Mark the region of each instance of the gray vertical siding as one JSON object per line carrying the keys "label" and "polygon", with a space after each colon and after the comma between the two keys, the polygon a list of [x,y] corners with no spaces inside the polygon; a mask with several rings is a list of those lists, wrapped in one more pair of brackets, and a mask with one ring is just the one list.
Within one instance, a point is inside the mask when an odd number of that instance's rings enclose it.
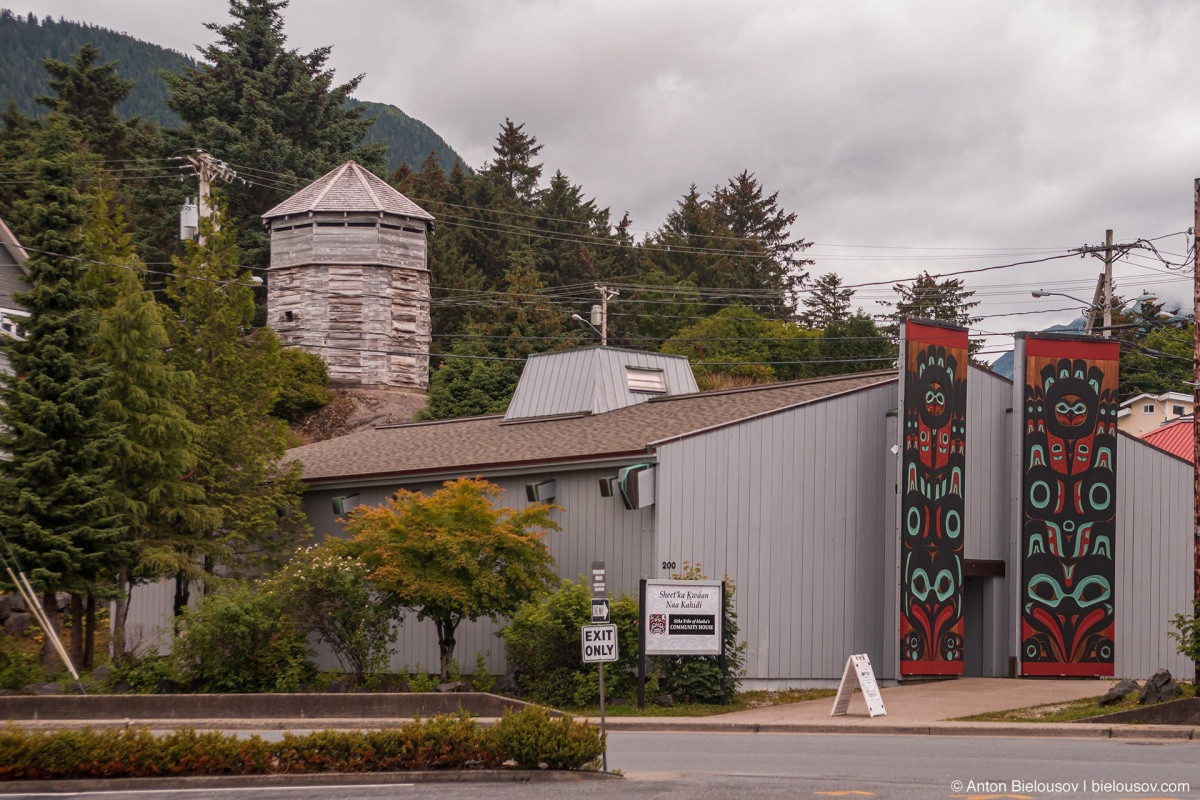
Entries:
{"label": "gray vertical siding", "polygon": [[[625,510],[619,499],[600,497],[598,478],[617,474],[616,468],[548,471],[519,476],[489,478],[505,491],[500,503],[517,509],[527,506],[524,484],[553,477],[556,481],[556,496],[553,503],[563,508],[552,513],[562,530],[548,534],[545,540],[556,562],[558,576],[572,580],[589,573],[592,561],[606,561],[610,591],[615,595],[622,592],[636,595],[639,578],[648,574],[653,537],[653,507],[634,511]],[[434,626],[430,621],[421,622],[411,613],[404,620],[390,669],[435,670],[439,660]],[[473,623],[463,622],[457,634],[456,658],[466,671],[472,669],[477,652],[485,654],[490,668],[499,674],[507,668],[502,644],[495,634],[502,625],[484,619]],[[305,510],[319,537],[343,534],[332,511],[331,498],[358,492],[360,505],[378,505],[398,489],[396,485],[356,489],[320,490],[305,495]],[[441,483],[404,484],[408,490],[434,491]],[[324,669],[337,666],[331,654],[322,652],[318,661]]]}
{"label": "gray vertical siding", "polygon": [[828,681],[840,677],[847,654],[867,652],[877,664],[881,661],[884,631],[893,628],[882,619],[884,539],[894,530],[889,492],[885,491],[887,412],[896,406],[896,385],[889,384],[762,417],[666,444],[659,451],[658,534],[653,574],[663,576],[662,562],[699,562],[710,577],[730,576],[737,584],[736,604],[743,637],[748,644],[747,679],[776,682]]}
{"label": "gray vertical siding", "polygon": [[[1010,458],[1013,392],[1011,382],[987,370],[971,367],[968,374],[965,522],[964,559],[1008,561],[1009,555],[1009,539],[1012,531],[1011,470]],[[981,615],[974,618],[981,625],[965,633],[979,640],[966,644],[979,654],[981,676],[1000,677],[1009,675],[1009,640],[1014,611],[1009,607],[1007,578],[974,578],[969,580],[983,582]]]}
{"label": "gray vertical siding", "polygon": [[1116,571],[1115,600],[1115,675],[1144,679],[1163,666],[1177,676],[1191,674],[1192,663],[1178,654],[1173,641],[1168,636],[1172,616],[1191,611],[1192,588],[1193,465],[1124,434],[1118,436],[1117,477]]}
{"label": "gray vertical siding", "polygon": [[1012,383],[986,370],[973,367],[968,372],[967,410],[965,526],[964,559],[1004,560],[1008,558],[1008,543],[1011,530],[1010,514],[1011,502],[1009,454],[1011,414],[1007,411],[1012,405]]}

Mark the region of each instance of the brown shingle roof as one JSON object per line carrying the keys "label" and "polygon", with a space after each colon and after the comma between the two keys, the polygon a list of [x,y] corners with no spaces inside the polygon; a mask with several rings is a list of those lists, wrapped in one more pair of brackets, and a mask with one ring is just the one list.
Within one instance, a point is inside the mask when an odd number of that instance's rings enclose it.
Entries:
{"label": "brown shingle roof", "polygon": [[382,427],[292,449],[288,456],[302,461],[304,479],[311,482],[330,482],[342,479],[469,471],[506,465],[546,463],[621,456],[646,452],[651,443],[687,436],[706,429],[896,380],[894,370],[841,376],[735,390],[668,397],[597,415],[537,419],[506,423],[501,416],[475,417],[442,422]]}
{"label": "brown shingle roof", "polygon": [[263,219],[313,212],[383,212],[432,222],[435,218],[375,175],[352,160],[328,173],[263,215]]}

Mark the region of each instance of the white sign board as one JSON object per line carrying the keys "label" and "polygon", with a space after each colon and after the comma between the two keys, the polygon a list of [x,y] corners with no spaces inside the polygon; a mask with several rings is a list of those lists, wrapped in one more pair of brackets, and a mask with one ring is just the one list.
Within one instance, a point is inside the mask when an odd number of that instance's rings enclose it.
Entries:
{"label": "white sign board", "polygon": [[722,585],[720,581],[705,581],[645,579],[645,602],[642,608],[646,655],[719,655],[722,651]]}
{"label": "white sign board", "polygon": [[855,685],[861,688],[870,717],[887,715],[868,655],[849,655],[830,716],[846,715]]}
{"label": "white sign board", "polygon": [[619,656],[617,629],[616,624],[582,625],[582,659],[584,663],[616,662]]}

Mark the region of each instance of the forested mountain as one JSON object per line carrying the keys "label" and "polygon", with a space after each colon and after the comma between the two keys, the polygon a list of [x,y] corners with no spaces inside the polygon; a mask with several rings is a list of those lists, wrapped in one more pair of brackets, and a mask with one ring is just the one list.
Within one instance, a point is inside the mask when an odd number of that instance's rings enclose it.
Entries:
{"label": "forested mountain", "polygon": [[[36,97],[50,94],[44,59],[67,62],[87,43],[100,50],[101,62],[116,62],[116,72],[123,78],[135,82],[132,91],[118,106],[118,111],[124,118],[141,117],[171,128],[180,126],[180,119],[168,106],[168,89],[159,74],[163,70],[174,72],[197,63],[194,58],[125,34],[90,24],[46,17],[41,20],[31,13],[23,17],[8,9],[0,9],[0,109],[13,100],[24,114],[43,116],[47,110],[35,102]],[[392,105],[350,99],[349,106],[365,106],[366,116],[376,119],[365,138],[365,142],[381,142],[385,147],[390,169],[396,169],[405,161],[414,166],[422,163],[431,150],[436,150],[443,169],[450,170],[461,159],[449,144],[428,126]]]}

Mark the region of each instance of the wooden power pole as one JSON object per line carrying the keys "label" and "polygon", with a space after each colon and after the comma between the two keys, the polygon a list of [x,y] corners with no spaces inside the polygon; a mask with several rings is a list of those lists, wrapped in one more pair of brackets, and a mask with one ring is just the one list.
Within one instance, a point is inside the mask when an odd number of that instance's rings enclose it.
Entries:
{"label": "wooden power pole", "polygon": [[[1193,456],[1194,470],[1194,539],[1193,543],[1194,589],[1194,618],[1200,625],[1200,178],[1194,181],[1194,213],[1193,242],[1194,260],[1193,264],[1194,280],[1193,342],[1193,429],[1194,451]],[[1200,657],[1194,663],[1195,671],[1194,680],[1200,686]]]}

